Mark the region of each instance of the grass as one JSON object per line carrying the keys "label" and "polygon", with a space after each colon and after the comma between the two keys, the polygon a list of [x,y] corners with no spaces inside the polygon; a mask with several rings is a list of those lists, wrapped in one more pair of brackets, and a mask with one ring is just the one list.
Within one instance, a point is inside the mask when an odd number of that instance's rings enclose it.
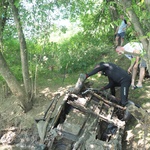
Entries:
{"label": "grass", "polygon": [[[90,71],[95,67],[93,66],[88,66],[90,67],[85,70],[81,70],[77,72],[70,74],[63,74],[55,71],[49,71],[48,75],[47,76],[41,75],[37,77],[37,97],[34,104],[33,109],[26,114],[22,113],[21,109],[17,106],[15,97],[13,96],[9,96],[5,98],[0,99],[0,120],[1,118],[2,122],[0,125],[0,130],[6,128],[4,127],[13,126],[20,126],[20,128],[24,128],[26,129],[30,128],[35,125],[35,121],[34,120],[35,118],[39,118],[43,116],[46,109],[52,99],[53,95],[53,92],[56,92],[60,87],[64,87],[64,88],[69,85],[75,85],[76,82],[80,73],[85,73]],[[146,110],[150,112],[150,79],[145,79],[143,86],[143,88],[129,91],[129,100],[130,100],[141,106]],[[113,62],[121,67],[126,70],[129,66],[130,65],[130,61],[124,56],[120,56],[120,57],[115,53],[114,49],[108,49],[108,55],[100,57],[95,63],[99,63],[101,61]],[[87,80],[91,80],[94,84],[93,87],[101,87],[107,84],[108,82],[108,78],[103,76],[99,77],[98,75],[95,75],[91,77]],[[132,130],[136,138],[134,139],[137,140],[133,142],[129,142],[130,146],[133,147],[132,143],[137,143],[136,147],[137,146],[140,139],[138,134],[140,131],[139,127],[137,132],[134,131],[138,129],[136,127],[138,123],[133,119],[132,119],[129,124],[127,128],[127,130]],[[3,95],[3,93],[0,94]]]}

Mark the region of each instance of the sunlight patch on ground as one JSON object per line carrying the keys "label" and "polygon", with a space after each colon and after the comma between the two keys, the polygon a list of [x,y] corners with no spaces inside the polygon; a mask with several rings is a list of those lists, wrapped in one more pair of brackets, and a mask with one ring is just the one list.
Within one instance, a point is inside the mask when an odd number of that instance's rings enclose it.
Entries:
{"label": "sunlight patch on ground", "polygon": [[147,96],[150,97],[150,91],[147,90],[146,93]]}
{"label": "sunlight patch on ground", "polygon": [[150,113],[150,102],[146,102],[148,103],[145,103],[143,107],[145,108],[148,113]]}
{"label": "sunlight patch on ground", "polygon": [[126,141],[129,142],[134,136],[133,131],[132,130],[128,130],[127,132]]}
{"label": "sunlight patch on ground", "polygon": [[4,146],[0,146],[0,150],[12,150],[12,146],[8,145],[2,145]]}

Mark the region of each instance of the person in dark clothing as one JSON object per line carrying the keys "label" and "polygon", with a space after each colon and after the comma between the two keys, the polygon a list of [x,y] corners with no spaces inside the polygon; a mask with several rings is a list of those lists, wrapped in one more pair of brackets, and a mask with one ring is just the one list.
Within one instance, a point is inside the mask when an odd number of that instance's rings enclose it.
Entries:
{"label": "person in dark clothing", "polygon": [[109,81],[109,83],[100,90],[105,90],[110,88],[111,92],[111,94],[115,96],[115,87],[120,87],[121,89],[120,88],[121,105],[124,106],[127,104],[128,100],[128,96],[129,88],[131,84],[131,75],[130,75],[123,69],[116,65],[112,63],[110,63],[100,62],[91,72],[83,75],[82,73],[82,81],[86,80],[88,78],[93,75],[94,75],[99,72],[103,75],[107,76]]}

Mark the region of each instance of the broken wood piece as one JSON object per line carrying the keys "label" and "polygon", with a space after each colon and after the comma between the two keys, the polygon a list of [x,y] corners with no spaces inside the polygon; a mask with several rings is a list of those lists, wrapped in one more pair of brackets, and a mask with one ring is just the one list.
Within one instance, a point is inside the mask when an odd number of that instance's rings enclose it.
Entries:
{"label": "broken wood piece", "polygon": [[105,99],[101,96],[97,94],[92,91],[90,91],[91,94],[97,98],[110,105],[121,109],[123,110],[127,109],[126,108],[116,104]]}
{"label": "broken wood piece", "polygon": [[102,115],[92,111],[91,109],[87,108],[86,108],[80,104],[75,103],[77,102],[68,101],[67,103],[76,108],[82,111],[83,112],[95,115],[95,116],[100,117],[98,118],[106,122],[111,123],[112,123],[117,126],[121,128],[124,127],[125,123],[124,121],[121,121],[117,118],[113,119],[115,118],[111,119],[110,119]]}

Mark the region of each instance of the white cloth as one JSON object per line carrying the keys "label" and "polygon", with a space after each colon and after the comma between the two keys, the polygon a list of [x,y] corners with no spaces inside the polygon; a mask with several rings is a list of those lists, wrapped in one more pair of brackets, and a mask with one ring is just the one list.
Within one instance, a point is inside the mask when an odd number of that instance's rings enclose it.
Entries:
{"label": "white cloth", "polygon": [[[131,42],[127,44],[123,46],[123,47],[126,52],[133,53],[134,50],[139,50],[141,55],[143,52],[143,47],[142,43],[136,42]],[[129,54],[125,54],[125,56],[129,59],[133,58],[132,53],[131,55]]]}

